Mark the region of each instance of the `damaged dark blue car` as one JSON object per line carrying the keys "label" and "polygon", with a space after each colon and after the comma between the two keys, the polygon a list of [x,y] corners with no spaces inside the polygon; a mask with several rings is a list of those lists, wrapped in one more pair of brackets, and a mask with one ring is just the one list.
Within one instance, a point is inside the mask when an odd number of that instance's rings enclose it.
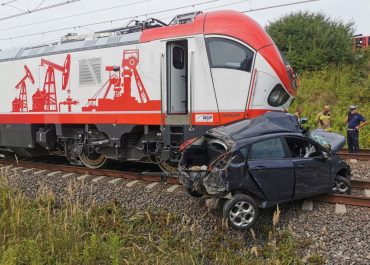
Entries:
{"label": "damaged dark blue car", "polygon": [[335,152],[342,148],[346,139],[340,135],[323,131],[303,132],[293,114],[271,112],[255,119],[238,122],[233,124],[212,129],[185,148],[179,165],[180,181],[187,189],[190,195],[197,197],[205,195],[212,195],[218,198],[226,199],[223,210],[224,215],[231,227],[240,230],[249,229],[256,221],[259,215],[259,208],[266,208],[278,204],[326,193],[350,193],[350,168],[347,163],[337,156]]}

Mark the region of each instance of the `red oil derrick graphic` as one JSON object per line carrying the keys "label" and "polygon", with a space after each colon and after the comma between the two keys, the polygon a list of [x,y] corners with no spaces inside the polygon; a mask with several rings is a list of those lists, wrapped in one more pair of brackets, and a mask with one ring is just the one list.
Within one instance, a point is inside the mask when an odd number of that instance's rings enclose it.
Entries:
{"label": "red oil derrick graphic", "polygon": [[[69,53],[66,58],[65,62],[63,66],[59,65],[45,59],[41,59],[41,67],[47,67],[43,89],[42,90],[38,89],[32,97],[33,103],[33,112],[58,112],[57,87],[55,77],[55,71],[58,71],[62,73],[62,90],[66,90],[69,82],[71,61],[71,57]],[[78,104],[78,101],[74,101],[70,96],[71,91],[67,89],[68,96],[66,101],[60,103],[59,106],[64,105],[68,105],[68,112],[72,111],[72,106]]]}
{"label": "red oil derrick graphic", "polygon": [[27,88],[26,81],[29,80],[33,85],[35,82],[34,78],[28,67],[25,65],[24,67],[25,71],[25,75],[15,87],[15,88],[19,90],[19,96],[14,99],[12,103],[12,112],[28,112],[27,92]]}
{"label": "red oil derrick graphic", "polygon": [[[160,100],[151,100],[142,81],[137,69],[137,66],[139,62],[139,50],[124,50],[123,54],[122,67],[114,66],[107,66],[105,70],[109,72],[109,79],[97,92],[93,97],[89,99],[87,105],[81,109],[83,111],[119,111],[152,110],[160,110]],[[138,100],[132,96],[132,78],[134,77],[140,100]],[[107,98],[113,86],[114,95],[113,99]],[[104,90],[103,97],[99,97]]]}

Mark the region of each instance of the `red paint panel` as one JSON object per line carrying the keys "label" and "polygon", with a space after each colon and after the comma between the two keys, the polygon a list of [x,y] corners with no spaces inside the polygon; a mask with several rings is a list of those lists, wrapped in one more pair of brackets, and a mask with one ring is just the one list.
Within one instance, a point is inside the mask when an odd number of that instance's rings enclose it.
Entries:
{"label": "red paint panel", "polygon": [[255,49],[258,50],[268,45],[274,44],[270,37],[260,25],[251,18],[246,15],[239,12],[233,11],[218,11],[214,12],[207,13],[204,30],[204,34],[217,34],[230,36],[240,40],[246,43]]}
{"label": "red paint panel", "polygon": [[259,51],[259,52],[266,60],[271,66],[277,74],[285,87],[291,95],[295,96],[297,95],[297,91],[291,86],[291,82],[288,75],[286,68],[286,67],[282,58],[279,51],[275,45],[271,45],[269,46],[264,48]]}
{"label": "red paint panel", "polygon": [[157,28],[144,30],[140,38],[140,42],[147,42],[155,40],[180,37],[198,34],[217,34],[229,36],[243,41],[252,47],[257,50],[269,45],[274,44],[272,40],[262,27],[252,19],[246,15],[235,11],[216,11],[202,14],[198,16],[193,23],[188,24]]}

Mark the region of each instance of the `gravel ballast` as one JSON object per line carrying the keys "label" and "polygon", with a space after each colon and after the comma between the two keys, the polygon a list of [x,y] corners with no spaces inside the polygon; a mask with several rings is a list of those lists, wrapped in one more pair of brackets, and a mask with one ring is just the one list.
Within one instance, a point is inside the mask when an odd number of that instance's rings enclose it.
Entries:
{"label": "gravel ballast", "polygon": [[[112,179],[104,178],[96,183],[91,181],[97,176],[88,176],[77,181],[78,175],[62,178],[63,172],[47,177],[48,173],[35,175],[31,172],[23,173],[19,169],[16,173],[6,169],[5,173],[10,187],[19,189],[31,198],[35,198],[40,189],[46,187],[52,190],[58,200],[65,198],[72,198],[87,206],[94,202],[98,205],[114,202],[118,204],[127,212],[145,212],[149,210],[162,210],[181,216],[183,224],[191,230],[199,241],[206,241],[221,221],[221,211],[208,209],[205,204],[206,198],[199,199],[190,197],[182,187],[177,188],[173,193],[166,192],[170,185],[160,184],[149,190],[145,188],[149,183],[140,181],[131,187],[127,187],[128,180],[121,180],[113,184],[109,183]],[[356,207],[347,206],[347,213],[343,215],[334,214],[335,205],[322,203],[314,202],[313,211],[304,211],[300,209],[300,202],[281,205],[280,229],[291,228],[296,239],[306,244],[307,248],[302,250],[304,257],[316,253],[325,258],[327,264],[370,264],[370,208]],[[272,216],[275,209],[262,210],[260,221],[255,225],[254,230],[260,243],[264,243],[266,239],[266,229],[272,225]],[[245,241],[248,247],[252,243],[250,232],[244,234],[229,229],[229,236]],[[359,162],[355,164],[351,164],[354,174],[363,175],[362,169],[368,168],[368,164]]]}

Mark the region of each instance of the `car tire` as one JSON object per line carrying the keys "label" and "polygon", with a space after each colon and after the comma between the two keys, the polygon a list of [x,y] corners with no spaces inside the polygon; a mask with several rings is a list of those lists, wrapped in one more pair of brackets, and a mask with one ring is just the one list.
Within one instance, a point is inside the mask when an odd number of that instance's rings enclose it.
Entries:
{"label": "car tire", "polygon": [[350,181],[346,178],[342,176],[338,175],[337,175],[335,179],[333,189],[333,193],[342,194],[350,194],[351,192],[351,186]]}
{"label": "car tire", "polygon": [[242,231],[248,230],[256,221],[259,215],[259,209],[257,204],[255,200],[251,197],[247,195],[243,194],[236,194],[229,200],[224,204],[223,211],[223,216],[227,219],[228,225],[234,229]]}
{"label": "car tire", "polygon": [[190,188],[186,188],[187,193],[191,196],[197,198],[203,197],[203,194],[200,193]]}

